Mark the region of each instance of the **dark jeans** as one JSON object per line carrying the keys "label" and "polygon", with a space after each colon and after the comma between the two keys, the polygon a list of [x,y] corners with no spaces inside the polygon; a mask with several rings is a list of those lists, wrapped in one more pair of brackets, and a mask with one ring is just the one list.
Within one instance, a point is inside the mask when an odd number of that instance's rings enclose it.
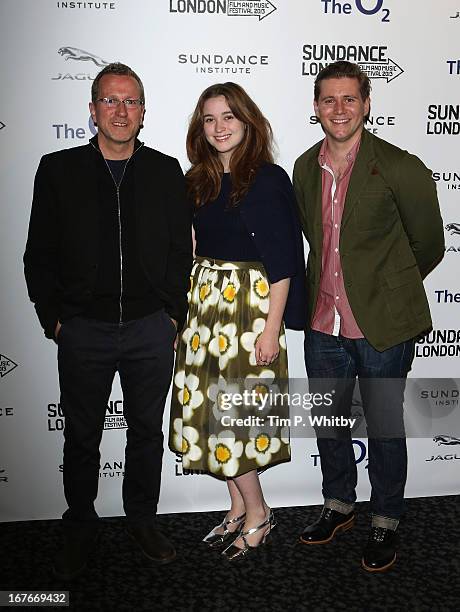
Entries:
{"label": "dark jeans", "polygon": [[[308,329],[305,338],[305,362],[311,390],[325,392],[320,379],[328,379],[328,386],[335,389],[334,403],[336,414],[349,416],[355,383],[358,378],[368,433],[368,472],[372,490],[370,504],[373,516],[399,520],[403,510],[404,490],[407,472],[407,454],[403,418],[403,402],[405,381],[414,356],[414,340],[407,341],[379,353],[364,339],[351,340],[341,336],[336,337]],[[351,437],[351,429],[342,427],[340,434],[332,437],[317,434],[317,442],[320,455],[323,480],[323,495],[326,500],[333,500],[352,506],[356,499],[357,470]]]}
{"label": "dark jeans", "polygon": [[93,504],[97,496],[100,465],[99,448],[104,426],[104,420],[115,372],[119,372],[124,401],[124,415],[128,426],[126,440],[124,477],[122,490],[124,510],[129,521],[151,520],[156,512],[160,486],[163,449],[162,421],[165,402],[171,379],[174,355],[173,344],[176,331],[174,325],[162,309],[146,317],[121,324],[108,323],[77,317],[63,323],[58,338],[58,361],[62,408],[65,418],[63,480],[68,509],[63,516],[65,521],[90,521],[98,518]]}

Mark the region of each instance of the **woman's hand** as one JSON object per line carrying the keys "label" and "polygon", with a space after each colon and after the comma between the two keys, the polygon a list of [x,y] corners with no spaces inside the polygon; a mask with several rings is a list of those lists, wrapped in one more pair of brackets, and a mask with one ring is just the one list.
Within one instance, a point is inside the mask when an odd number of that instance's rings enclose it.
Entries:
{"label": "woman's hand", "polygon": [[279,335],[281,324],[290,284],[290,279],[286,278],[270,285],[270,298],[269,309],[264,329],[255,343],[255,356],[257,365],[269,365],[278,357],[280,348],[279,345]]}
{"label": "woman's hand", "polygon": [[279,333],[274,330],[265,329],[258,338],[255,344],[255,350],[256,364],[260,366],[271,364],[279,355]]}

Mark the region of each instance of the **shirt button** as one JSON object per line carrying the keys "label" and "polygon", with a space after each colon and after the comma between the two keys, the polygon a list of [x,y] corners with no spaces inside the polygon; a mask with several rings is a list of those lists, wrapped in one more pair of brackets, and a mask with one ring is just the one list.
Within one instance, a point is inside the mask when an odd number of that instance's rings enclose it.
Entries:
{"label": "shirt button", "polygon": [[339,300],[339,296],[336,296],[335,299],[338,300]]}
{"label": "shirt button", "polygon": [[334,203],[336,204],[337,203],[337,199],[334,199]]}
{"label": "shirt button", "polygon": [[338,248],[336,248],[333,250],[337,253],[338,252]]}
{"label": "shirt button", "polygon": [[336,224],[333,225],[335,226],[333,227],[338,228],[338,225]]}
{"label": "shirt button", "polygon": [[253,233],[252,231],[251,236],[254,237],[255,235],[254,231]]}
{"label": "shirt button", "polygon": [[336,272],[334,274],[336,278],[338,276],[338,272]]}

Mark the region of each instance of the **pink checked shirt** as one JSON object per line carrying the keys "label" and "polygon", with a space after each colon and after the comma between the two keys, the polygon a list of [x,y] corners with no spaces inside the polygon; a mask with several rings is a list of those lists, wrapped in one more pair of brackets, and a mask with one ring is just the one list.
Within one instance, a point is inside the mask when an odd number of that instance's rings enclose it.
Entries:
{"label": "pink checked shirt", "polygon": [[364,337],[356,322],[349,304],[344,285],[339,248],[340,230],[345,200],[350,179],[356,156],[360,145],[359,140],[347,155],[348,166],[342,178],[337,182],[333,173],[327,150],[327,142],[325,138],[318,157],[318,162],[322,169],[322,216],[323,228],[322,267],[318,299],[311,327],[317,331],[336,336],[340,333],[344,337],[355,339]]}

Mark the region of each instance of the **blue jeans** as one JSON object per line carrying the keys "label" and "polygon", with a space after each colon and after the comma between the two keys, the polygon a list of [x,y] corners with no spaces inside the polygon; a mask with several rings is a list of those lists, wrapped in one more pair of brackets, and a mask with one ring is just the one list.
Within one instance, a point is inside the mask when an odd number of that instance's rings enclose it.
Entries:
{"label": "blue jeans", "polygon": [[[358,377],[368,434],[368,472],[372,490],[370,504],[374,524],[395,529],[403,510],[404,493],[407,471],[407,454],[403,418],[403,404],[405,381],[414,356],[414,340],[410,340],[378,353],[365,339],[351,339],[324,334],[313,330],[307,330],[305,337],[305,361],[311,391],[324,391],[324,379],[328,379],[329,388],[335,388],[334,414],[350,415],[354,386]],[[332,437],[317,434],[317,442],[320,455],[323,480],[323,496],[330,507],[347,511],[352,510],[356,497],[357,472],[350,428],[341,428],[340,434]]]}

